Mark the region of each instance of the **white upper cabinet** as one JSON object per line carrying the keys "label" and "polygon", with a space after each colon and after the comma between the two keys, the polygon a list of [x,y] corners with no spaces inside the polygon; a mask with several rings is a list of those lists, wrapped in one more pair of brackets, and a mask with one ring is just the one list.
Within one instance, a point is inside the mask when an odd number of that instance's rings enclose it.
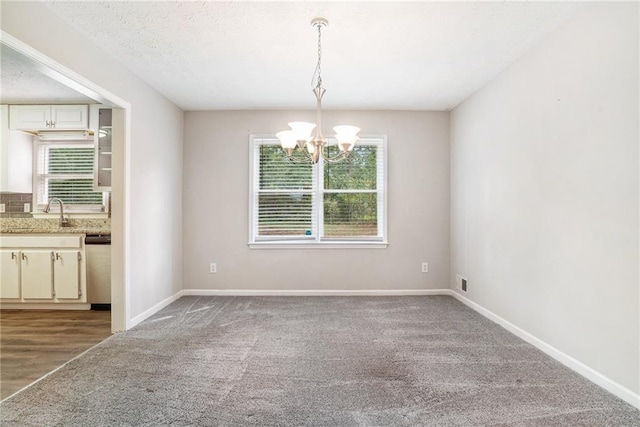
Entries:
{"label": "white upper cabinet", "polygon": [[58,129],[88,129],[88,105],[51,105],[51,119],[53,128]]}
{"label": "white upper cabinet", "polygon": [[11,105],[9,109],[10,125],[10,129],[15,130],[28,130],[47,129],[51,119],[51,110],[50,106],[34,105]]}
{"label": "white upper cabinet", "polygon": [[61,130],[70,129],[88,129],[88,105],[10,105],[9,112],[10,129],[15,130],[36,130],[57,129]]}
{"label": "white upper cabinet", "polygon": [[112,152],[112,108],[99,105],[91,105],[90,122],[90,128],[95,130],[94,140],[95,144],[94,184],[95,191],[111,191]]}

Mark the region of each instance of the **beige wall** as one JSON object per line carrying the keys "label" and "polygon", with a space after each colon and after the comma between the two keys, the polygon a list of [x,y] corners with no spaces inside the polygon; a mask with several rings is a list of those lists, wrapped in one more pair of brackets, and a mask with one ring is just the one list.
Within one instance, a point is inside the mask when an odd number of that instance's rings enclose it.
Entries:
{"label": "beige wall", "polygon": [[[130,286],[129,319],[139,315],[155,305],[178,292],[182,286],[182,257],[181,228],[183,112],[164,97],[83,36],[79,34],[39,2],[2,2],[2,30],[94,83],[128,102],[131,106],[130,138],[124,160],[130,165],[130,174],[126,182],[128,206],[114,206],[114,212],[125,212],[129,257],[125,259],[123,250],[114,250],[114,257],[119,257],[129,268]],[[124,174],[124,164],[114,165],[114,174]],[[114,236],[114,242],[122,242],[123,236]],[[122,198],[118,194],[113,203]]]}
{"label": "beige wall", "polygon": [[468,277],[468,298],[632,391],[639,393],[639,216],[638,3],[590,5],[550,37],[453,111],[451,119],[451,267],[452,287],[456,272]]}
{"label": "beige wall", "polygon": [[[305,290],[378,290],[447,288],[449,279],[449,126],[448,113],[426,112],[324,112],[325,130],[342,122],[357,124],[364,134],[388,134],[388,249],[248,249],[249,134],[274,134],[293,120],[314,120],[314,112],[258,111],[229,112],[186,112],[185,118],[183,234],[184,242],[184,288],[201,289]],[[218,274],[208,274],[209,262],[217,262]],[[429,262],[430,270],[427,274],[420,273],[423,260]]]}

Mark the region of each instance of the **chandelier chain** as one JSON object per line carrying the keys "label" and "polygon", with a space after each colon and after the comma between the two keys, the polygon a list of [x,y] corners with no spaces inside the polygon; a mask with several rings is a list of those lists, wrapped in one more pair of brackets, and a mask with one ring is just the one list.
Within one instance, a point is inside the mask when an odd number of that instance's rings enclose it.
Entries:
{"label": "chandelier chain", "polygon": [[313,86],[313,81],[317,76],[317,81],[315,87],[317,88],[322,86],[321,67],[322,50],[321,45],[321,33],[322,25],[317,25],[318,33],[318,46],[317,51],[318,59],[317,63],[316,68],[312,77],[312,88]]}

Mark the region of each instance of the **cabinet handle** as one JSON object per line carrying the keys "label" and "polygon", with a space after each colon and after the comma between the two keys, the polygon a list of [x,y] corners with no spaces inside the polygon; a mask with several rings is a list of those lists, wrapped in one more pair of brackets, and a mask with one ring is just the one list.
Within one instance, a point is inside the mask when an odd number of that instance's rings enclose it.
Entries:
{"label": "cabinet handle", "polygon": [[56,124],[56,122],[54,121],[51,122],[51,127],[54,128],[55,128]]}
{"label": "cabinet handle", "polygon": [[46,123],[46,127],[49,128],[50,126],[50,121],[47,120]]}
{"label": "cabinet handle", "polygon": [[17,256],[15,252],[11,252],[11,259],[17,259]]}
{"label": "cabinet handle", "polygon": [[55,260],[59,260],[61,258],[59,253],[57,251],[55,254]]}
{"label": "cabinet handle", "polygon": [[21,254],[22,260],[26,260],[27,258],[27,256],[23,253]]}

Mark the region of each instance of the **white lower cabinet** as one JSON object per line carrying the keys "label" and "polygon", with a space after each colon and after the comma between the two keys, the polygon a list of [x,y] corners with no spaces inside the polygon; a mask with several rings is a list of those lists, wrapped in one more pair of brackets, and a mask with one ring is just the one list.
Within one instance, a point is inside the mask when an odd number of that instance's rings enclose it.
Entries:
{"label": "white lower cabinet", "polygon": [[64,299],[75,300],[81,298],[80,267],[81,255],[79,251],[67,250],[61,250],[55,252],[53,273],[54,271],[54,276],[53,280],[56,299]]}
{"label": "white lower cabinet", "polygon": [[20,298],[20,252],[16,250],[8,250],[2,249],[0,252],[0,298],[4,299],[7,298],[16,299]]}
{"label": "white lower cabinet", "polygon": [[22,298],[26,300],[29,299],[46,299],[51,300],[53,297],[53,252],[49,250],[24,250],[21,254],[21,276]]}
{"label": "white lower cabinet", "polygon": [[0,299],[5,303],[21,302],[36,303],[42,302],[55,303],[86,303],[86,273],[84,239],[84,235],[1,235],[0,240],[0,262],[1,272]]}

